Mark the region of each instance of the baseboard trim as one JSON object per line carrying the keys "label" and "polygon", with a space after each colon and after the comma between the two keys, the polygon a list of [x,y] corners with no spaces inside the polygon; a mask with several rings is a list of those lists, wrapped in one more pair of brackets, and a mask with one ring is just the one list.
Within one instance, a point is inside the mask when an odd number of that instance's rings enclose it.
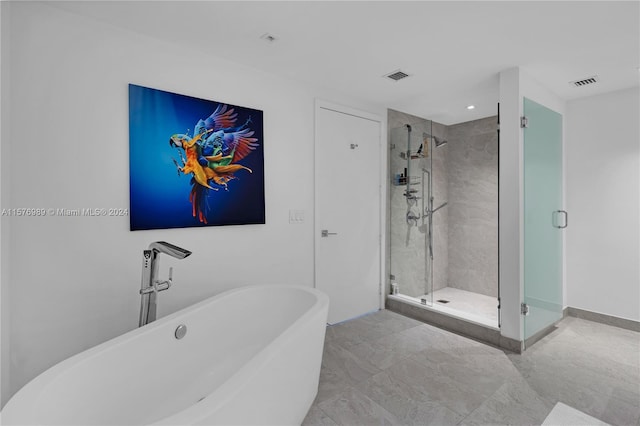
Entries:
{"label": "baseboard trim", "polygon": [[[397,300],[386,298],[386,308],[392,311],[458,334],[516,353],[521,353],[558,328],[557,323],[550,325],[524,341],[520,341],[502,336],[499,330],[492,329],[460,319],[452,317],[430,310],[423,309]],[[640,332],[640,322],[570,307],[562,310],[563,317],[560,321],[568,316],[574,317],[613,326],[633,331]]]}
{"label": "baseboard trim", "polygon": [[600,323],[637,332],[640,332],[640,321],[636,321],[590,311],[572,307],[568,307],[564,309],[566,315],[582,319]]}
{"label": "baseboard trim", "polygon": [[529,338],[525,339],[524,344],[524,349],[526,350],[537,342],[545,337],[558,328],[555,322],[554,324],[548,326],[539,331]]}

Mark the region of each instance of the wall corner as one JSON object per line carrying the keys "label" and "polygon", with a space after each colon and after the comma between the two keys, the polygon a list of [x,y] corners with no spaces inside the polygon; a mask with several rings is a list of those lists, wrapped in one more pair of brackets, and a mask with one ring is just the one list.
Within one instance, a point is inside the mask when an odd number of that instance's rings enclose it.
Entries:
{"label": "wall corner", "polygon": [[499,270],[501,309],[501,333],[504,337],[517,340],[523,340],[523,325],[520,309],[523,291],[522,257],[522,136],[519,124],[522,106],[520,99],[520,68],[511,68],[500,72],[499,95],[500,111],[499,210]]}

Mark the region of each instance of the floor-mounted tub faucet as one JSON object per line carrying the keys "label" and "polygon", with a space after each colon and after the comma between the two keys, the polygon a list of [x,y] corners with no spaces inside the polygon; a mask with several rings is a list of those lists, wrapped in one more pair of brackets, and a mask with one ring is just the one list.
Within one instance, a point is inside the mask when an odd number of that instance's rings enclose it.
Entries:
{"label": "floor-mounted tub faucet", "polygon": [[147,250],[143,250],[142,276],[140,293],[141,297],[141,303],[139,325],[140,327],[151,322],[156,320],[157,298],[158,292],[166,290],[172,285],[172,278],[173,268],[169,268],[169,279],[162,281],[157,279],[159,261],[157,256],[161,253],[166,254],[178,259],[183,259],[191,254],[191,252],[179,247],[163,241],[158,241],[150,244]]}

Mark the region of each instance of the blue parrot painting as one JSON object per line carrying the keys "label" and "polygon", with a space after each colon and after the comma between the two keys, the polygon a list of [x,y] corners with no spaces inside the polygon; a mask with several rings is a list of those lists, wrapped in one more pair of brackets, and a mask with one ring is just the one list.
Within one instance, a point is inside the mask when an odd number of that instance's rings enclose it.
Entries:
{"label": "blue parrot painting", "polygon": [[182,148],[187,158],[180,152],[181,164],[174,160],[178,173],[192,174],[191,183],[192,187],[189,199],[192,204],[192,213],[200,222],[207,223],[208,195],[210,190],[216,191],[221,188],[228,191],[228,182],[235,178],[235,172],[242,170],[252,173],[251,169],[236,163],[251,153],[258,145],[257,138],[253,138],[254,132],[250,130],[250,116],[242,126],[234,127],[237,117],[233,108],[229,109],[227,105],[219,105],[213,113],[205,120],[200,119],[196,124],[193,138],[186,134],[175,134],[170,137],[169,142],[172,147]]}
{"label": "blue parrot painting", "polygon": [[[264,189],[262,131],[262,111],[209,101],[138,86],[130,85],[131,207],[132,229],[157,229],[149,223],[163,222],[162,227],[173,227],[264,223]],[[134,224],[135,204],[139,204],[149,214],[149,203],[138,203],[134,198],[134,189],[142,188],[141,182],[134,182],[134,178],[147,179],[133,164],[134,158],[142,149],[133,149],[139,135],[146,148],[152,147],[153,153],[162,152],[157,158],[162,170],[154,169],[156,174],[176,173],[180,182],[172,180],[171,193],[164,193],[164,202],[155,205],[166,212],[163,219],[143,217]],[[151,135],[144,131],[138,132],[132,127],[131,121],[142,124],[144,129],[155,128]],[[178,128],[193,128],[193,132],[175,133]],[[149,151],[145,150],[144,162],[148,162]],[[159,143],[163,139],[169,153]],[[139,194],[148,199],[150,194]]]}

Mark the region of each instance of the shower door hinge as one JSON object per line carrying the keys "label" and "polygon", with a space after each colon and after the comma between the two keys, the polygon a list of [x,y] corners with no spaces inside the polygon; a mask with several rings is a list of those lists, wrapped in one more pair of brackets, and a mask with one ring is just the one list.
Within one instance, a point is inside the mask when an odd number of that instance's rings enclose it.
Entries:
{"label": "shower door hinge", "polygon": [[527,316],[528,314],[529,316],[529,306],[525,303],[521,303],[521,315]]}
{"label": "shower door hinge", "polygon": [[521,129],[522,128],[527,128],[528,126],[528,121],[527,117],[523,116],[522,116],[520,120]]}

